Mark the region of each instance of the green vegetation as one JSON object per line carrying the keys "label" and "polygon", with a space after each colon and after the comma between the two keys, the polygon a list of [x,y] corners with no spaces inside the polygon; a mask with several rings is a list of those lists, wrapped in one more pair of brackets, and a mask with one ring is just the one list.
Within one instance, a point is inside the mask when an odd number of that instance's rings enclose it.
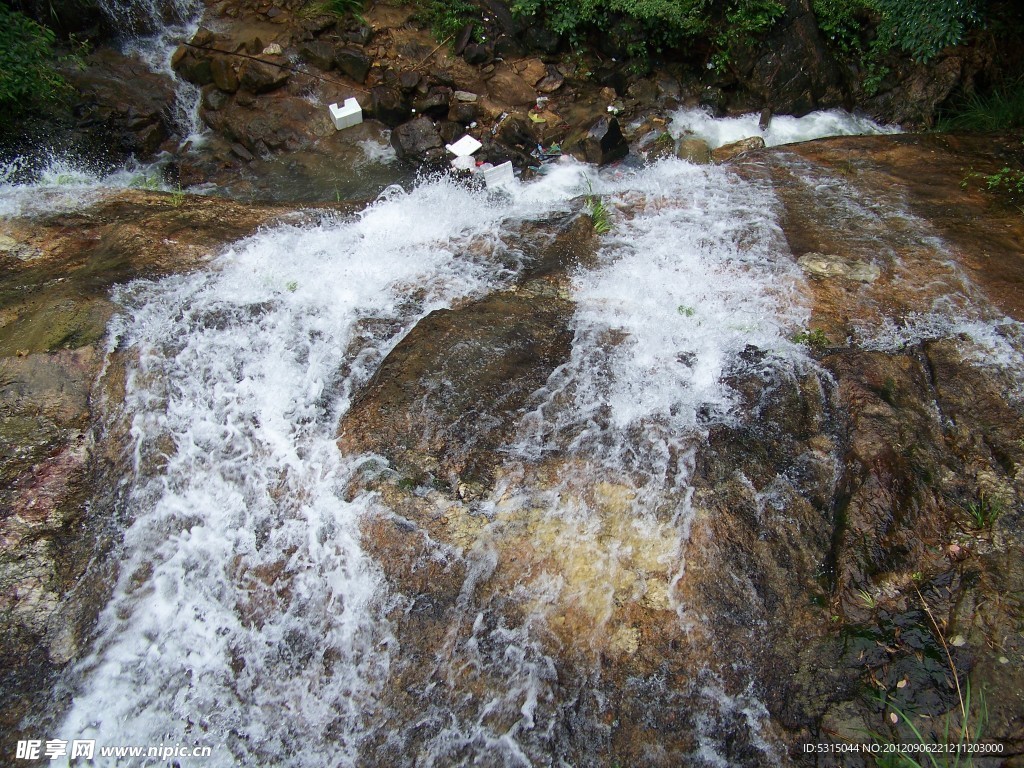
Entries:
{"label": "green vegetation", "polygon": [[467,23],[474,23],[479,33],[481,10],[480,6],[468,0],[421,0],[419,4],[420,8],[419,14],[424,21],[429,24],[436,39],[440,41],[446,41],[450,38],[454,38]]}
{"label": "green vegetation", "polygon": [[591,218],[595,234],[602,235],[608,233],[612,228],[609,210],[603,200],[599,196],[591,195],[587,199],[586,206],[588,214]]}
{"label": "green vegetation", "polygon": [[40,102],[52,101],[67,92],[68,85],[55,68],[57,61],[54,50],[55,36],[53,31],[5,5],[0,3],[0,103],[5,111],[19,113]]}
{"label": "green vegetation", "polygon": [[986,94],[976,93],[961,100],[948,115],[943,115],[935,126],[938,131],[950,131],[1001,132],[1024,127],[1024,80],[1018,79]]}
{"label": "green vegetation", "polygon": [[981,493],[977,501],[968,503],[964,509],[967,513],[973,527],[979,530],[991,528],[1002,513],[1003,509],[1001,504],[997,501],[995,501],[985,494]]}
{"label": "green vegetation", "polygon": [[[956,691],[957,706],[943,716],[936,718],[914,717],[905,708],[894,703],[898,692],[906,688],[906,680],[898,684],[894,692],[885,691],[880,696],[880,703],[889,711],[888,720],[892,739],[874,731],[870,733],[877,743],[890,745],[894,748],[892,753],[876,756],[876,764],[888,768],[969,768],[976,765],[975,757],[983,757],[986,753],[973,747],[980,744],[988,717],[987,707],[983,690],[974,695],[968,679],[961,685],[961,676],[942,630],[926,600],[915,583],[914,589],[934,630],[934,635],[944,652],[949,674]],[[945,753],[929,750],[928,745],[948,745],[954,747]]]}
{"label": "green vegetation", "polygon": [[599,195],[594,194],[591,181],[588,178],[587,182],[588,194],[587,194],[584,207],[586,212],[591,217],[594,232],[599,235],[607,234],[612,228],[610,217],[610,212],[607,206]]}
{"label": "green vegetation", "polygon": [[775,24],[785,11],[785,4],[779,0],[730,0],[724,3],[713,3],[707,0],[539,0],[517,0],[512,7],[513,13],[533,23],[538,22],[567,39],[573,48],[579,48],[591,36],[600,34],[622,51],[635,64],[634,69],[644,69],[651,54],[682,48],[700,40],[711,40],[714,52],[709,63],[719,69],[724,69],[738,49],[753,42]]}
{"label": "green vegetation", "polygon": [[825,333],[820,329],[809,329],[793,334],[792,341],[798,344],[804,344],[809,347],[816,350],[821,350],[827,347],[830,343],[830,341]]}
{"label": "green vegetation", "polygon": [[325,15],[343,17],[350,14],[361,20],[364,7],[364,0],[313,0],[304,5],[300,10],[300,15],[308,17]]}

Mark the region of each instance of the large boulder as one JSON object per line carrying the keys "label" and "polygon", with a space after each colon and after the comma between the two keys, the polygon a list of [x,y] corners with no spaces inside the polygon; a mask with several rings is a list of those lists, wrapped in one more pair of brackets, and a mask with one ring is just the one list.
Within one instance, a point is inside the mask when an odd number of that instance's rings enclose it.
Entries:
{"label": "large boulder", "polygon": [[270,63],[251,59],[245,61],[241,68],[240,77],[240,87],[249,92],[257,95],[271,92],[285,85],[291,74],[288,69]]}
{"label": "large boulder", "polygon": [[564,151],[583,161],[603,165],[622,159],[628,154],[629,148],[616,118],[609,116],[600,116],[584,127],[573,131],[562,145]]}
{"label": "large boulder", "polygon": [[503,69],[495,73],[493,77],[487,82],[487,88],[491,98],[497,103],[515,106],[523,106],[533,103],[536,99],[536,90],[520,76],[511,71]]}
{"label": "large boulder", "polygon": [[357,83],[364,83],[372,67],[372,59],[358,49],[347,47],[337,50],[334,59],[334,63],[338,70]]}
{"label": "large boulder", "polygon": [[411,109],[403,95],[398,89],[382,85],[372,88],[370,94],[371,100],[369,111],[376,119],[392,127],[398,126],[409,117]]}
{"label": "large boulder", "polygon": [[741,84],[758,97],[761,103],[768,106],[776,113],[802,115],[815,109],[839,106],[843,101],[843,84],[841,72],[834,58],[827,49],[809,0],[789,0],[784,17],[754,53],[737,61],[735,68]]}
{"label": "large boulder", "polygon": [[428,117],[422,116],[403,124],[392,130],[391,143],[400,159],[415,161],[435,161],[444,156],[443,140],[433,122]]}
{"label": "large boulder", "polygon": [[434,311],[418,323],[382,363],[377,373],[353,404],[339,427],[340,445],[348,452],[372,452],[388,457],[401,472],[421,482],[437,481],[461,496],[477,496],[494,480],[494,469],[501,461],[500,448],[507,443],[531,395],[543,384],[554,369],[568,358],[573,334],[569,325],[574,305],[556,290],[570,269],[588,258],[594,243],[588,217],[556,220],[542,227],[552,238],[544,250],[532,259],[519,288],[498,292],[456,309]]}

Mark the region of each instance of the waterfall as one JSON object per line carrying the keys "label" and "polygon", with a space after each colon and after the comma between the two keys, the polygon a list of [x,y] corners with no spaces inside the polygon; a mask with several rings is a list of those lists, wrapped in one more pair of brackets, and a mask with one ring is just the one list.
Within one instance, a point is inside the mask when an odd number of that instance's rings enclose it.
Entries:
{"label": "waterfall", "polygon": [[204,7],[201,0],[131,0],[127,3],[116,0],[100,0],[101,10],[121,36],[124,52],[138,56],[153,71],[166,75],[174,81],[176,94],[173,123],[183,142],[201,140],[204,129],[199,117],[200,91],[198,87],[177,77],[170,64],[172,54],[181,43],[190,40],[195,33]]}

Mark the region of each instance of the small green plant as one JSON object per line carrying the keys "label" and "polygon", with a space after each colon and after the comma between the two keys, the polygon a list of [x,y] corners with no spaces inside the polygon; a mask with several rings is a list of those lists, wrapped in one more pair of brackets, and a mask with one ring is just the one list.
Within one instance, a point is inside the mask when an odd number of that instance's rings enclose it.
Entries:
{"label": "small green plant", "polygon": [[693,317],[695,314],[695,310],[693,307],[685,305],[679,305],[677,308],[677,312],[682,315],[686,317]]}
{"label": "small green plant", "polygon": [[298,287],[298,281],[293,280],[286,283],[286,289],[290,292],[294,293]]}
{"label": "small green plant", "polygon": [[607,234],[612,228],[609,209],[600,196],[594,193],[591,180],[587,178],[587,192],[585,204],[585,209],[592,221],[594,232],[599,235]]}
{"label": "small green plant", "polygon": [[792,338],[793,343],[802,344],[819,351],[828,347],[830,342],[826,334],[820,329],[808,329],[796,333]]}
{"label": "small green plant", "polygon": [[857,589],[857,595],[863,605],[870,610],[874,610],[877,606],[877,600],[871,593],[871,592],[865,589]]}
{"label": "small green plant", "polygon": [[[891,739],[877,732],[868,732],[877,743],[889,745],[894,749],[875,759],[877,765],[912,768],[968,768],[975,765],[974,756],[988,754],[979,748],[988,716],[983,688],[974,695],[969,679],[961,685],[959,672],[945,637],[929,605],[915,582],[914,589],[934,629],[935,635],[945,653],[948,666],[957,694],[958,706],[938,720],[915,719],[905,709],[894,704],[887,691],[879,695],[879,703],[889,710],[888,721],[895,738]],[[909,739],[895,729],[901,722],[913,736]],[[932,745],[940,744],[947,748],[943,751],[935,750]],[[904,688],[902,682],[896,688]]]}
{"label": "small green plant", "polygon": [[968,503],[964,508],[970,520],[972,527],[979,530],[991,528],[1003,512],[1002,504],[981,492],[977,501]]}
{"label": "small green plant", "polygon": [[350,14],[363,21],[364,0],[315,0],[306,3],[299,11],[299,15],[304,17],[329,16],[343,17]]}
{"label": "small green plant", "polygon": [[173,207],[179,207],[184,203],[186,195],[179,183],[171,193],[170,201]]}
{"label": "small green plant", "polygon": [[152,191],[159,190],[162,183],[160,176],[157,174],[143,173],[137,175],[132,178],[129,184],[130,187]]}

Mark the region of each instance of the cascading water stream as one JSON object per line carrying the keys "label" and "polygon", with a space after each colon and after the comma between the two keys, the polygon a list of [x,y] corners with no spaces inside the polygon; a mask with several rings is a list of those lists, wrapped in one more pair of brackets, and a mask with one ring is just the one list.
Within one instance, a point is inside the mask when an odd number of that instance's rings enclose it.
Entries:
{"label": "cascading water stream", "polygon": [[[372,558],[360,546],[359,522],[382,503],[373,493],[346,494],[345,487],[362,458],[339,456],[332,435],[350,397],[410,325],[432,309],[492,290],[511,278],[501,232],[509,223],[559,210],[584,187],[586,167],[569,164],[507,198],[492,199],[445,182],[426,183],[410,193],[390,192],[356,218],[302,230],[286,225],[231,248],[211,273],[129,285],[117,296],[127,311],[112,337],[112,350],[129,357],[128,399],[111,418],[129,420],[135,443],[119,581],[90,654],[78,667],[75,700],[62,729],[67,738],[95,738],[100,743],[196,743],[216,745],[210,766],[271,762],[284,765],[356,764],[361,744],[373,733],[377,698],[397,666],[401,643],[385,616],[403,596],[389,593]],[[541,538],[557,533],[596,564],[585,575],[569,557],[561,574],[541,574],[504,599],[531,608],[522,624],[493,627],[504,620],[467,585],[464,634],[453,634],[451,652],[514,684],[477,701],[419,713],[438,730],[420,749],[438,764],[491,753],[499,765],[529,764],[550,749],[566,705],[550,686],[554,662],[540,642],[561,609],[592,622],[595,637],[617,632],[611,624],[617,582],[635,582],[636,560],[647,557],[651,592],[668,601],[688,523],[687,452],[710,420],[730,418],[731,393],[720,381],[750,342],[774,351],[775,364],[788,365],[803,355],[787,338],[805,311],[791,299],[796,267],[776,257],[782,247],[769,193],[720,170],[672,161],[616,179],[594,179],[596,191],[631,213],[603,246],[599,268],[579,274],[571,288],[578,304],[573,356],[552,378],[523,423],[502,484],[481,507],[492,528],[471,553],[448,552],[484,580],[503,550],[503,526],[516,515],[533,515]],[[596,475],[616,484],[636,518],[625,528],[612,517],[623,505],[597,500],[588,489]],[[552,453],[571,458],[577,468],[555,485],[530,485],[530,475]],[[493,730],[494,712],[519,711],[511,731]],[[455,700],[465,674],[449,670]],[[609,551],[602,544],[611,529],[623,540]],[[628,340],[610,349],[604,341],[615,331]]]}
{"label": "cascading water stream", "polygon": [[199,116],[200,92],[198,87],[179,78],[171,66],[171,57],[175,49],[194,35],[203,9],[202,0],[131,0],[127,3],[116,0],[100,0],[99,5],[112,24],[122,35],[125,52],[136,55],[153,71],[166,75],[175,83],[175,102],[173,122],[183,142],[201,142],[204,129]]}
{"label": "cascading water stream", "polygon": [[[569,162],[505,196],[490,196],[447,181],[426,181],[410,192],[392,188],[354,218],[325,220],[313,227],[278,226],[231,247],[208,272],[125,285],[116,296],[125,309],[110,333],[109,364],[127,367],[125,402],[108,406],[107,419],[130,426],[132,470],[124,480],[119,576],[89,652],[66,679],[74,697],[61,726],[61,739],[95,739],[100,745],[163,744],[212,746],[204,765],[597,765],[615,724],[604,722],[603,655],[636,653],[639,638],[629,613],[642,607],[666,616],[696,661],[713,642],[678,591],[691,527],[693,458],[711,428],[740,419],[730,377],[788,375],[810,364],[791,334],[807,325],[800,270],[788,252],[771,186],[744,180],[726,168],[667,160],[645,169],[602,174]],[[602,239],[595,264],[572,274],[567,292],[575,303],[572,352],[536,394],[519,424],[494,489],[474,504],[461,504],[424,487],[412,493],[467,530],[465,545],[434,540],[422,530],[423,554],[408,567],[464,572],[444,634],[434,643],[401,634],[418,597],[388,583],[384,566],[366,545],[363,524],[376,515],[415,529],[380,493],[360,486],[357,476],[381,457],[341,454],[335,443],[338,422],[389,351],[426,314],[511,286],[525,259],[508,233],[520,223],[565,211],[588,186],[612,208],[616,228]],[[697,765],[780,763],[768,711],[739,656],[730,671],[747,685],[726,684],[710,665],[680,686],[656,677],[624,679],[621,689],[644,707],[676,711],[694,739],[681,759]],[[739,758],[729,749],[739,740],[748,748]]]}

